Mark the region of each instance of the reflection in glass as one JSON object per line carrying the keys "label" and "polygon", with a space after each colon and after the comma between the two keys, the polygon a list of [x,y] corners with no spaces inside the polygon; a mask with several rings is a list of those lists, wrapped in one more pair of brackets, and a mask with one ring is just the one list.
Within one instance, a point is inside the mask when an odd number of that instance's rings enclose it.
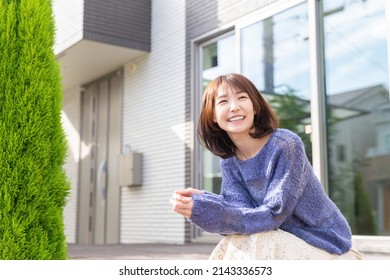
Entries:
{"label": "reflection in glass", "polygon": [[287,128],[297,133],[302,139],[305,144],[306,152],[310,161],[312,157],[312,146],[310,138],[311,127],[310,104],[310,87],[308,25],[307,4],[305,3],[282,12],[264,20],[243,28],[241,32],[241,67],[242,73],[255,83],[256,87],[262,92],[275,110],[280,120],[280,127]]}
{"label": "reflection in glass", "polygon": [[305,3],[282,12],[264,20],[251,25],[243,29],[241,33],[241,72],[256,84],[258,89],[266,93],[272,93],[284,90],[294,89],[294,94],[302,98],[310,99],[309,51],[308,36],[308,25],[307,6]]}
{"label": "reflection in glass", "polygon": [[387,143],[390,132],[390,113],[388,73],[388,62],[386,39],[386,23],[384,11],[384,1],[378,0],[368,0],[364,1],[324,1],[324,37],[327,107],[329,182],[329,189],[330,195],[348,219],[354,234],[372,235],[379,234],[390,234],[390,149]]}
{"label": "reflection in glass", "polygon": [[223,38],[221,38],[215,42],[207,45],[202,48],[203,55],[202,56],[203,66],[202,64],[202,69],[203,89],[207,86],[209,82],[218,76],[229,73],[235,72],[235,39],[234,35],[231,34]]}

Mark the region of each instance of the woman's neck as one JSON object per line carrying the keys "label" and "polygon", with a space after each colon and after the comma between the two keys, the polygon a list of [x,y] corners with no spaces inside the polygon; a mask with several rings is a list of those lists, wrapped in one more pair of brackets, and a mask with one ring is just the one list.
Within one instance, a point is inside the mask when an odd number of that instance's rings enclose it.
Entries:
{"label": "woman's neck", "polygon": [[248,133],[248,135],[244,137],[231,137],[231,139],[235,145],[236,147],[236,157],[241,160],[247,160],[257,155],[264,146],[268,140],[270,136],[270,134],[267,135],[260,138],[255,138],[251,137]]}

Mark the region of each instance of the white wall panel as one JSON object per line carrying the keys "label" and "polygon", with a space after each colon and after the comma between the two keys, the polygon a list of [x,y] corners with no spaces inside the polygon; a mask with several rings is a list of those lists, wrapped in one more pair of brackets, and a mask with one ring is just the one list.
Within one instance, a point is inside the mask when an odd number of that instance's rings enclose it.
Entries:
{"label": "white wall panel", "polygon": [[143,153],[143,186],[134,188],[122,188],[121,197],[121,243],[184,243],[184,218],[172,212],[169,199],[174,190],[183,188],[185,180],[185,77],[185,1],[167,0],[153,0],[152,5],[152,49],[151,53],[126,64],[124,73],[123,146],[130,145],[134,151]]}
{"label": "white wall panel", "polygon": [[54,49],[55,54],[58,54],[76,43],[82,39],[83,35],[83,14],[84,0],[53,0],[53,11],[55,19],[56,31],[56,37]]}
{"label": "white wall panel", "polygon": [[67,199],[67,204],[64,210],[64,214],[65,234],[66,234],[68,243],[76,243],[77,211],[78,175],[78,170],[80,139],[80,90],[78,86],[70,89],[63,93],[63,99],[62,122],[67,139],[68,145],[68,154],[64,168],[65,168],[68,177],[71,184],[71,189],[69,197]]}

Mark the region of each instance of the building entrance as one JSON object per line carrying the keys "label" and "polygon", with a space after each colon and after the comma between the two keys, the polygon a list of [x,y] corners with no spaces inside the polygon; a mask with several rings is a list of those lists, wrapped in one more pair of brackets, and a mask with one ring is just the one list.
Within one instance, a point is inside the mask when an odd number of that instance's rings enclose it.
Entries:
{"label": "building entrance", "polygon": [[80,176],[77,235],[79,244],[112,244],[119,243],[119,218],[120,192],[117,176],[118,155],[121,149],[121,104],[123,77],[122,72],[119,71],[86,85],[82,92],[81,137]]}

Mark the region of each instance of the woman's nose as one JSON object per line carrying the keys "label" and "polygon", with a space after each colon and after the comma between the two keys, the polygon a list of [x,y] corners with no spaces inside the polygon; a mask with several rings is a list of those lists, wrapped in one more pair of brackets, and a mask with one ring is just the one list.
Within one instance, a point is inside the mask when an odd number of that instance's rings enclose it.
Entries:
{"label": "woman's nose", "polygon": [[239,108],[239,106],[237,102],[235,101],[231,101],[230,106],[230,111],[237,111]]}

